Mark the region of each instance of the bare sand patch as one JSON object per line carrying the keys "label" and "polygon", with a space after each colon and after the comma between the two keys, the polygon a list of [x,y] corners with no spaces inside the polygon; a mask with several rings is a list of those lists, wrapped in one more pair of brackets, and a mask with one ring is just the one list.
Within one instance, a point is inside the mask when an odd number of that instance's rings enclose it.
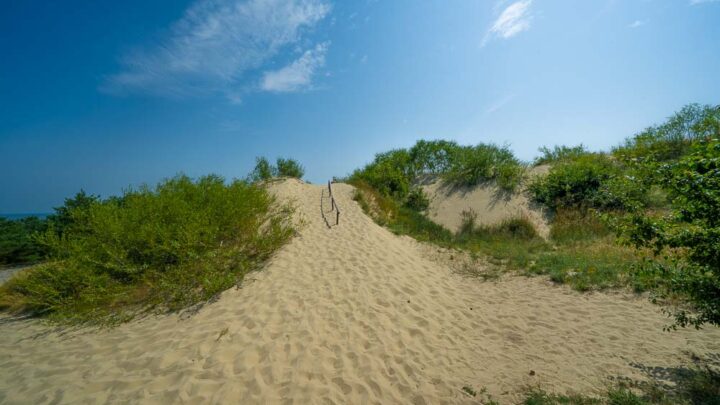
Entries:
{"label": "bare sand patch", "polygon": [[[526,218],[533,224],[540,235],[546,238],[549,234],[548,213],[542,208],[531,202],[522,185],[516,192],[505,192],[497,187],[494,182],[490,182],[472,187],[447,184],[438,177],[432,177],[422,180],[422,188],[429,197],[430,205],[427,214],[430,219],[453,232],[458,232],[462,224],[462,211],[474,211],[477,215],[477,224],[489,226],[496,225],[508,219],[519,217]],[[541,165],[527,170],[529,178],[547,173],[549,166]]]}

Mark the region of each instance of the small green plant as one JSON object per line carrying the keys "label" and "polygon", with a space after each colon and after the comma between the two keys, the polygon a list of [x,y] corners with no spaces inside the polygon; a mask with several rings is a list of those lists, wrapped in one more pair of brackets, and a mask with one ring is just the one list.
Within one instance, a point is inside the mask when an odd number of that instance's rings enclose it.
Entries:
{"label": "small green plant", "polygon": [[427,210],[430,205],[430,202],[427,196],[424,192],[421,187],[414,187],[408,194],[405,200],[404,205],[408,208],[412,209],[419,212]]}
{"label": "small green plant", "polygon": [[463,386],[462,388],[463,392],[464,392],[470,396],[475,397],[477,396],[477,392],[471,387],[467,386]]}

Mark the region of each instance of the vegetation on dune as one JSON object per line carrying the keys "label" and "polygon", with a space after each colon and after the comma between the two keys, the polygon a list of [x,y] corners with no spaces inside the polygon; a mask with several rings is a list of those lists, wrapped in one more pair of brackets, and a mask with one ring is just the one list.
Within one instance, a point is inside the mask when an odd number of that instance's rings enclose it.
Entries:
{"label": "vegetation on dune", "polygon": [[594,208],[608,210],[629,209],[645,205],[646,187],[638,182],[609,156],[604,154],[586,154],[573,159],[560,161],[553,165],[548,174],[542,177],[536,177],[528,186],[528,190],[535,201],[553,210],[564,207],[585,208]]}
{"label": "vegetation on dune", "polygon": [[581,144],[581,145],[570,147],[562,145],[557,145],[552,148],[542,147],[539,150],[542,156],[537,157],[534,162],[535,165],[550,164],[569,160],[573,160],[582,156],[590,154],[590,153],[585,146]]}
{"label": "vegetation on dune", "polygon": [[9,220],[4,218],[0,218],[0,266],[5,265],[10,265],[32,263],[40,261],[45,256],[45,249],[34,240],[34,234],[44,232],[47,228],[47,221],[36,217],[28,217],[17,220]]}
{"label": "vegetation on dune", "polygon": [[[435,174],[456,185],[474,185],[493,180],[500,189],[513,190],[523,179],[523,166],[507,148],[484,144],[466,147],[447,141],[420,141],[409,150],[400,149],[376,155],[375,160],[350,176],[349,181],[357,187],[356,200],[379,222],[395,232],[444,246],[462,249],[485,256],[491,263],[532,274],[547,274],[553,281],[569,284],[580,290],[628,286],[637,291],[651,290],[664,302],[680,298],[691,305],[691,310],[674,310],[676,325],[720,324],[720,229],[718,224],[720,201],[720,107],[689,105],[660,125],[649,128],[607,153],[589,152],[584,146],[543,148],[535,164],[551,164],[549,174],[533,178],[525,188],[531,198],[554,214],[549,240],[541,239],[526,219],[514,218],[493,227],[477,226],[473,213],[466,213],[462,230],[455,235],[429,220],[422,212],[427,209],[427,199],[415,185],[424,174]],[[618,234],[625,243],[618,243]]]}
{"label": "vegetation on dune", "polygon": [[288,177],[301,179],[304,175],[304,167],[296,160],[289,158],[278,158],[275,165],[272,165],[266,157],[257,157],[255,167],[248,177],[248,181],[255,182],[265,181],[279,177]]}
{"label": "vegetation on dune", "polygon": [[459,186],[473,186],[487,182],[494,182],[502,189],[508,191],[514,190],[523,180],[525,167],[512,153],[507,146],[501,147],[491,144],[480,144],[473,146],[461,146],[454,142],[441,140],[431,141],[419,140],[411,149],[397,149],[376,155],[373,161],[361,169],[356,170],[348,179],[353,184],[361,181],[368,184],[383,194],[403,203],[410,196],[414,199],[421,192],[416,184],[423,176],[432,175],[440,176],[448,184]]}
{"label": "vegetation on dune", "polygon": [[45,259],[48,253],[47,247],[38,240],[37,235],[44,234],[50,226],[60,237],[73,221],[70,212],[86,208],[98,200],[98,196],[88,195],[82,190],[73,197],[65,199],[64,205],[54,209],[55,213],[43,219],[36,217],[29,217],[17,220],[8,220],[0,217],[0,265],[17,265],[37,263]]}
{"label": "vegetation on dune", "polygon": [[58,321],[78,323],[114,323],[129,319],[140,311],[180,309],[206,300],[241,281],[244,275],[259,266],[293,234],[290,208],[278,205],[264,189],[244,181],[225,182],[220,176],[209,175],[194,181],[184,175],[163,181],[153,188],[145,186],[135,190],[127,190],[122,196],[103,200],[95,198],[70,200],[81,204],[67,204],[60,214],[66,220],[49,223],[49,228],[37,238],[50,254],[48,261],[16,276],[0,287],[0,306],[5,309],[45,316]]}
{"label": "vegetation on dune", "polygon": [[693,325],[698,326],[705,322],[720,325],[720,139],[707,139],[695,142],[687,155],[676,161],[662,165],[658,169],[661,184],[668,193],[671,201],[670,213],[661,217],[642,211],[636,211],[611,220],[626,242],[640,248],[650,248],[658,255],[681,251],[668,263],[653,261],[645,263],[644,272],[662,276],[659,291],[660,296],[680,295],[688,297],[697,311],[692,313],[680,308],[673,312],[677,324],[681,326]]}
{"label": "vegetation on dune", "polygon": [[461,147],[456,153],[448,169],[443,175],[446,180],[454,184],[472,186],[494,180],[499,188],[508,191],[514,190],[521,182],[524,171],[524,167],[507,146],[500,147],[490,144],[479,144],[475,146]]}
{"label": "vegetation on dune", "polygon": [[564,394],[549,393],[537,387],[530,388],[526,394],[522,404],[527,405],[720,405],[720,373],[709,368],[694,366],[690,368],[669,369],[668,372],[676,383],[668,384],[657,381],[623,381],[609,388],[603,393],[597,396],[588,396],[576,394]]}

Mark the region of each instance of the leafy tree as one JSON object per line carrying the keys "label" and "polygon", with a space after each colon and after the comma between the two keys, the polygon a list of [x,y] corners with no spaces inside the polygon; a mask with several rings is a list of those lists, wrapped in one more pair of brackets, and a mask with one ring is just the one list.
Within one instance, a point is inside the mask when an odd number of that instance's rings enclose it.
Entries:
{"label": "leafy tree", "polygon": [[304,175],[304,169],[302,165],[296,160],[292,159],[278,158],[276,163],[277,171],[278,176],[283,177],[289,177],[301,179]]}

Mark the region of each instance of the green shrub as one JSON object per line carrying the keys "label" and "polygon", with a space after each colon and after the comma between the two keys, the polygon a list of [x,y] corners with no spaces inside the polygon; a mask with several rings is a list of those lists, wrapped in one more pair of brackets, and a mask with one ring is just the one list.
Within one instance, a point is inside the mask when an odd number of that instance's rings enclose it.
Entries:
{"label": "green shrub", "polygon": [[270,164],[269,160],[264,157],[256,157],[256,164],[253,170],[249,175],[249,179],[254,182],[265,181],[270,179],[276,177],[278,173],[277,168]]}
{"label": "green shrub", "polygon": [[75,221],[73,217],[81,216],[81,213],[86,213],[91,206],[100,200],[99,196],[95,195],[90,195],[81,189],[74,197],[65,199],[62,206],[54,208],[55,213],[47,218],[50,225],[58,235],[62,235],[66,229],[74,225]]}
{"label": "green shrub", "polygon": [[473,210],[462,212],[462,222],[459,233],[460,237],[465,239],[492,236],[500,236],[509,238],[524,239],[528,240],[536,238],[539,236],[534,226],[530,220],[521,216],[506,219],[495,225],[476,225],[477,215]]}
{"label": "green shrub", "polygon": [[613,154],[623,161],[640,163],[665,162],[676,160],[689,152],[693,141],[707,138],[720,136],[720,106],[715,106],[691,104],[684,107],[672,116],[663,124],[650,127],[633,137],[626,140],[622,146],[613,149]]}
{"label": "green shrub", "polygon": [[450,162],[450,166],[444,174],[445,179],[451,183],[470,186],[474,186],[492,180],[496,180],[499,187],[505,190],[511,191],[518,185],[524,172],[521,164],[507,146],[501,147],[491,144],[477,144],[479,145],[459,148],[455,154],[455,158]]}
{"label": "green shrub", "polygon": [[112,322],[126,319],[135,311],[154,307],[165,310],[179,309],[207,299],[237,283],[248,272],[256,268],[292,235],[289,208],[277,206],[273,197],[259,187],[238,180],[226,185],[221,177],[211,175],[193,181],[184,175],[163,181],[154,188],[145,187],[125,192],[122,198],[93,202],[88,209],[69,209],[69,215],[73,221],[61,236],[51,228],[41,239],[51,252],[51,260],[0,287],[0,306],[47,316],[63,321],[92,322]]}
{"label": "green shrub", "polygon": [[534,164],[537,165],[555,163],[565,161],[574,160],[582,156],[591,154],[583,144],[574,147],[562,146],[555,146],[551,149],[544,146],[538,149],[542,155],[534,160]]}
{"label": "green shrub", "polygon": [[278,176],[283,177],[288,177],[301,179],[304,175],[304,169],[302,165],[297,161],[293,159],[278,158],[276,163],[277,171]]}
{"label": "green shrub", "polygon": [[629,242],[640,248],[649,247],[659,254],[664,251],[682,252],[676,264],[669,266],[659,263],[654,264],[660,273],[666,274],[666,295],[678,294],[688,297],[698,311],[694,313],[679,309],[674,312],[676,325],[683,326],[693,325],[699,326],[705,323],[720,324],[720,139],[695,141],[690,153],[676,162],[663,165],[659,172],[660,183],[669,194],[672,204],[672,214],[664,219],[640,211],[618,218],[610,219],[619,233]]}
{"label": "green shrub", "polygon": [[351,181],[363,181],[384,195],[398,199],[402,199],[407,195],[410,190],[415,174],[412,161],[407,150],[403,149],[398,149],[376,155],[374,161],[367,165],[362,170],[356,170],[350,177]]}
{"label": "green shrub", "polygon": [[642,185],[635,183],[632,178],[624,176],[620,167],[615,164],[608,156],[600,154],[582,156],[574,160],[560,162],[552,167],[547,176],[535,178],[528,186],[528,190],[535,201],[548,207],[553,210],[561,208],[575,208],[624,209],[640,205],[646,193]]}
{"label": "green shrub", "polygon": [[419,187],[414,187],[408,194],[405,200],[404,205],[408,208],[412,209],[419,212],[427,210],[429,208],[430,202],[427,196],[423,190]]}
{"label": "green shrub", "polygon": [[457,154],[461,147],[456,142],[440,140],[431,141],[419,140],[409,151],[409,156],[413,166],[413,170],[416,175],[421,174],[440,174],[448,171]]}

